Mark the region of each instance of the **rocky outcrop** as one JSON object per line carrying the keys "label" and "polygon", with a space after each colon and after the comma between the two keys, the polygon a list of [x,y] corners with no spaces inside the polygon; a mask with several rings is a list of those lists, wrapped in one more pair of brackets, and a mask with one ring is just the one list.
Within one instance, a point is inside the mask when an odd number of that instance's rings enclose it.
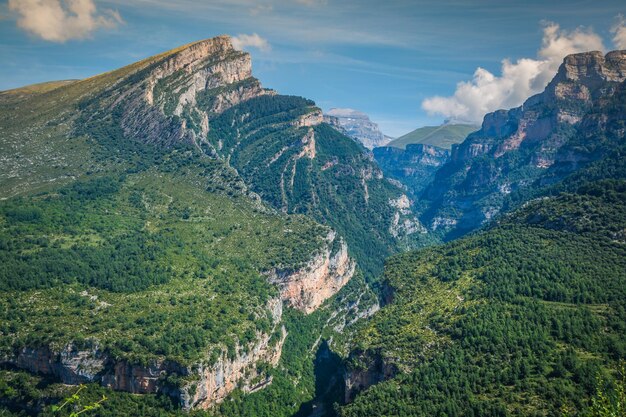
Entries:
{"label": "rocky outcrop", "polygon": [[372,122],[366,114],[352,109],[343,109],[335,108],[329,110],[324,116],[324,121],[334,127],[341,132],[363,144],[366,148],[371,149],[376,147],[383,146],[391,140],[381,132],[377,124]]}
{"label": "rocky outcrop", "polygon": [[[96,341],[90,347],[80,347],[71,343],[59,350],[55,350],[50,347],[23,348],[12,357],[4,357],[0,363],[8,364],[37,373],[54,376],[66,384],[77,384],[95,382],[112,389],[138,394],[162,392],[175,398],[184,409],[199,408],[208,408],[220,402],[239,385],[244,391],[253,391],[272,382],[267,376],[259,374],[258,363],[265,363],[275,366],[279,361],[287,332],[281,322],[282,316],[282,303],[279,298],[269,300],[268,307],[275,327],[266,334],[257,332],[255,341],[246,346],[238,346],[234,355],[229,355],[224,349],[215,363],[208,363],[208,356],[206,361],[190,365],[185,365],[164,358],[152,360],[144,364],[134,363],[111,356],[106,349],[100,347]],[[167,382],[167,378],[172,375],[182,378],[182,385],[173,386]]]}
{"label": "rocky outcrop", "polygon": [[357,394],[371,386],[394,377],[398,374],[398,368],[394,365],[385,361],[382,355],[377,352],[361,352],[355,351],[350,356],[346,369],[344,373],[345,395],[344,401],[347,403],[353,401]]}
{"label": "rocky outcrop", "polygon": [[[239,347],[235,357],[230,359],[225,351],[214,365],[196,367],[194,371],[199,377],[198,381],[187,385],[181,389],[181,400],[184,408],[207,408],[221,401],[239,385],[245,391],[253,391],[272,382],[267,376],[260,375],[256,365],[260,363],[267,363],[273,366],[277,365],[281,355],[283,344],[287,334],[285,328],[280,324],[280,337],[276,340],[272,333],[266,334],[257,333],[257,341],[251,346],[245,348]],[[278,326],[282,315],[282,301],[275,299],[270,302],[269,306],[275,321],[275,326]],[[261,377],[260,381],[254,381]]]}
{"label": "rocky outcrop", "polygon": [[[212,117],[242,102],[261,95],[275,93],[261,87],[259,81],[252,77],[252,66],[249,54],[234,49],[229,36],[222,36],[190,44],[162,54],[141,63],[141,69],[137,70],[102,93],[95,105],[106,112],[117,115],[116,123],[121,127],[126,138],[143,142],[170,145],[180,142],[209,145],[207,138]],[[100,114],[97,108],[91,108],[92,118]]]}
{"label": "rocky outcrop", "polygon": [[329,232],[325,246],[322,251],[303,267],[299,269],[272,270],[267,274],[271,282],[278,285],[280,289],[281,297],[287,304],[308,314],[314,311],[326,300],[338,292],[350,279],[353,275],[355,270],[355,262],[349,257],[347,244],[342,239],[336,236],[335,232]]}
{"label": "rocky outcrop", "polygon": [[395,238],[411,235],[415,233],[426,233],[427,231],[421,224],[418,219],[414,217],[411,208],[411,203],[408,197],[403,194],[399,198],[390,200],[389,204],[396,209],[392,222],[389,229],[389,233]]}

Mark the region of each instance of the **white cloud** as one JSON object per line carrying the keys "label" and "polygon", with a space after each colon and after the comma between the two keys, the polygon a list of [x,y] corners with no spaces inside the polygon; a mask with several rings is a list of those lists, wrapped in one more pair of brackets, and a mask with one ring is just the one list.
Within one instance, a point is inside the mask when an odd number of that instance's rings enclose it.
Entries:
{"label": "white cloud", "polygon": [[617,49],[626,49],[626,20],[623,15],[617,15],[617,21],[615,25],[611,29],[611,31],[614,35],[613,40],[612,38],[614,44]]}
{"label": "white cloud", "polygon": [[232,43],[235,49],[241,50],[249,48],[256,48],[262,51],[266,52],[271,50],[271,46],[268,41],[257,34],[253,33],[254,34],[240,34],[232,38]]}
{"label": "white cloud", "polygon": [[99,12],[93,0],[8,0],[9,10],[19,13],[17,23],[19,27],[45,40],[55,42],[63,42],[73,39],[83,39],[88,37],[96,30],[100,28],[114,28],[123,22],[118,12],[110,9]]}
{"label": "white cloud", "polygon": [[431,115],[440,115],[453,120],[480,123],[485,114],[499,109],[519,106],[530,96],[542,91],[555,74],[565,56],[574,53],[595,50],[604,50],[602,39],[592,31],[579,28],[573,31],[561,30],[558,24],[548,23],[544,28],[542,46],[538,53],[538,59],[523,58],[513,62],[507,59],[502,60],[501,75],[497,76],[482,68],[476,70],[472,80],[459,82],[453,96],[447,97],[436,96],[428,98],[422,102],[422,107]]}

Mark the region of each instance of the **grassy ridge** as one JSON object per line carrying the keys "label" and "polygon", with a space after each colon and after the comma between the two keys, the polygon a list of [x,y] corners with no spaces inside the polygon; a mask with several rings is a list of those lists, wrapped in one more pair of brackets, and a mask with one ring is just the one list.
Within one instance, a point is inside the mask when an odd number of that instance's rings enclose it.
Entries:
{"label": "grassy ridge", "polygon": [[460,124],[447,124],[440,126],[426,126],[415,130],[389,142],[386,146],[395,147],[405,149],[408,144],[420,144],[431,145],[446,149],[451,149],[451,145],[461,143],[471,133],[479,129],[477,126]]}

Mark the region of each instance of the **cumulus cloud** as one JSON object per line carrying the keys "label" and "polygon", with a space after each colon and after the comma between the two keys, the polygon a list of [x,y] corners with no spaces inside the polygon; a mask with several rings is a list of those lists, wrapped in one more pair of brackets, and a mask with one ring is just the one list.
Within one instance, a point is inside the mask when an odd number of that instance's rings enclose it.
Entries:
{"label": "cumulus cloud", "polygon": [[571,31],[562,30],[556,23],[547,23],[544,28],[542,44],[536,59],[523,58],[513,62],[507,59],[502,61],[501,74],[498,76],[483,68],[478,68],[470,81],[459,82],[453,96],[447,97],[436,96],[425,99],[421,106],[431,115],[441,115],[451,120],[480,123],[485,114],[496,110],[519,106],[530,96],[542,91],[556,73],[564,57],[573,53],[596,50],[604,50],[602,39],[592,31],[581,28]]}
{"label": "cumulus cloud", "polygon": [[617,49],[626,49],[626,20],[622,14],[618,15],[616,24],[611,28],[611,31],[614,35],[613,40],[612,38],[614,44]]}
{"label": "cumulus cloud", "polygon": [[268,41],[260,36],[256,33],[251,34],[240,34],[232,38],[232,43],[235,49],[240,50],[251,48],[256,48],[262,51],[266,52],[271,50],[271,46]]}
{"label": "cumulus cloud", "polygon": [[74,39],[83,39],[88,37],[96,30],[100,28],[114,28],[123,22],[118,12],[110,9],[99,12],[93,0],[8,0],[9,10],[16,12],[19,16],[17,22],[19,27],[45,40],[55,42],[63,42]]}

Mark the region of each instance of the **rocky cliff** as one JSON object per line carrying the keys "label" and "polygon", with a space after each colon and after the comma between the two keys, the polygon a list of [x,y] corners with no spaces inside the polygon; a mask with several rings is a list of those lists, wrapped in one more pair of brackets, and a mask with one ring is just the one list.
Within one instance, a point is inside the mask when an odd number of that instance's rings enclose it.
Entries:
{"label": "rocky cliff", "polygon": [[344,382],[345,403],[351,402],[358,394],[371,386],[394,377],[398,374],[399,370],[396,366],[386,361],[379,352],[358,352],[356,351],[351,353],[350,359],[343,376]]}
{"label": "rocky cliff", "polygon": [[[472,230],[493,217],[503,209],[509,194],[521,193],[541,178],[550,176],[554,182],[560,177],[551,175],[559,154],[575,140],[582,147],[595,146],[593,137],[587,137],[586,144],[579,141],[588,129],[590,115],[604,102],[612,97],[626,78],[626,51],[615,51],[604,55],[598,51],[571,55],[565,58],[557,74],[542,93],[529,98],[522,106],[509,110],[500,110],[486,115],[480,130],[470,135],[462,144],[453,145],[450,161],[438,171],[434,180],[427,189],[423,197],[431,202],[430,208],[423,213],[422,220],[434,228],[444,225],[447,229],[456,228],[460,231]],[[578,158],[570,152],[569,159]]]}
{"label": "rocky cliff", "polygon": [[[259,372],[257,365],[263,362],[275,367],[280,359],[283,344],[287,334],[282,324],[282,302],[278,299],[271,299],[267,306],[273,319],[273,330],[265,334],[257,332],[256,340],[245,346],[241,345],[237,346],[234,354],[229,354],[224,348],[214,363],[209,363],[208,354],[205,362],[192,365],[184,365],[171,360],[155,359],[146,363],[135,363],[115,358],[105,349],[101,349],[96,341],[92,341],[89,347],[78,346],[71,343],[60,349],[49,347],[23,347],[14,356],[2,358],[0,363],[12,365],[36,373],[54,376],[64,383],[73,385],[82,383],[97,382],[112,389],[141,394],[162,392],[175,398],[184,409],[199,408],[207,408],[222,401],[234,389],[239,386],[245,391],[252,391],[271,383],[271,378]],[[172,376],[180,378],[181,383],[174,385],[167,379]]]}
{"label": "rocky cliff", "polygon": [[338,292],[350,279],[353,275],[355,270],[355,262],[349,257],[346,243],[332,231],[328,236],[325,248],[306,265],[302,268],[297,270],[274,270],[268,273],[270,281],[279,286],[282,299],[290,306],[298,309],[308,314],[314,311],[326,300]]}
{"label": "rocky cliff", "polygon": [[234,49],[229,36],[220,36],[181,47],[137,64],[138,68],[91,99],[83,102],[83,111],[91,121],[96,122],[104,114],[113,113],[126,138],[143,142],[170,145],[182,142],[208,146],[207,135],[210,129],[210,118],[241,102],[261,95],[274,93],[261,87],[259,81],[252,76],[251,55]]}
{"label": "rocky cliff", "polygon": [[423,190],[432,180],[437,170],[447,162],[450,156],[450,151],[445,149],[430,145],[418,144],[408,144],[405,149],[394,147],[379,147],[374,149],[373,153],[376,160],[386,176],[396,179],[406,186],[408,191],[414,196],[419,195]]}
{"label": "rocky cliff", "polygon": [[324,116],[324,120],[329,124],[349,136],[363,144],[366,148],[371,149],[376,147],[383,146],[392,139],[383,134],[376,123],[372,122],[366,114],[352,109],[348,109],[332,108]]}

